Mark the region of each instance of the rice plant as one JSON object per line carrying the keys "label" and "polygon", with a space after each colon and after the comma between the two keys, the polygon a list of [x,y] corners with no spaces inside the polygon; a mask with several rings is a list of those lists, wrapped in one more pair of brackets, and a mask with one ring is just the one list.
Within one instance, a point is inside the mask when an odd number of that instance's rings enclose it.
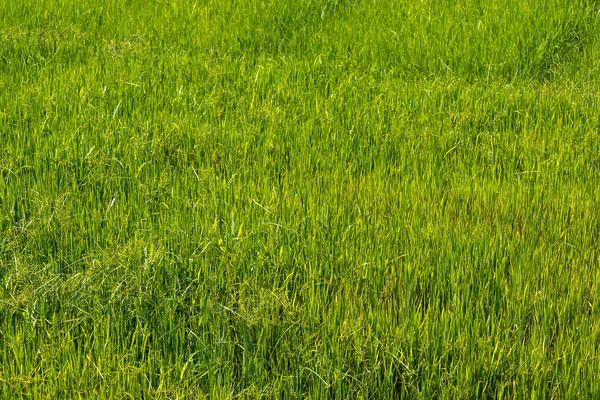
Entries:
{"label": "rice plant", "polygon": [[307,398],[410,399],[503,398],[597,398],[600,394],[600,81],[600,3],[590,0],[463,0],[287,0],[160,0],[154,1],[0,0],[0,347],[0,398],[152,398],[150,399]]}

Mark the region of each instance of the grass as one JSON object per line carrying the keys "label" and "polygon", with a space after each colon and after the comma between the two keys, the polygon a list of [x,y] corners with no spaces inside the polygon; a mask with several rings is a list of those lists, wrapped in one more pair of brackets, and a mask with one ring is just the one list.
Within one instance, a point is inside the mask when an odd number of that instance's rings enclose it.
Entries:
{"label": "grass", "polygon": [[600,216],[599,3],[582,0],[419,1],[355,0],[154,1],[24,0],[18,4],[0,0],[0,347],[0,397],[5,398],[537,398],[596,398],[600,393]]}

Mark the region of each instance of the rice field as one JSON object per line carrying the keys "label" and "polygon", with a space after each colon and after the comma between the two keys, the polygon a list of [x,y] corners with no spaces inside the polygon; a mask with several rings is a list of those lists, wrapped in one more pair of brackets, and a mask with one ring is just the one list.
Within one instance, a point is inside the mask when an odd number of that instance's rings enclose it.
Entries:
{"label": "rice field", "polygon": [[600,3],[592,0],[284,0],[104,0],[0,0],[0,397],[7,399],[472,399],[595,399],[600,393]]}

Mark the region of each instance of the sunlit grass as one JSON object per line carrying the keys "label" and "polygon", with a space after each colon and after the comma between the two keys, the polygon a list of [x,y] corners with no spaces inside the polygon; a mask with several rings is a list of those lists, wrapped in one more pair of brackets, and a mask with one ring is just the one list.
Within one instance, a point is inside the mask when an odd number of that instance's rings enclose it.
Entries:
{"label": "sunlit grass", "polygon": [[0,3],[0,373],[1,398],[593,398],[598,395],[599,361],[600,168],[598,4],[591,1],[333,1],[123,1],[29,1]]}

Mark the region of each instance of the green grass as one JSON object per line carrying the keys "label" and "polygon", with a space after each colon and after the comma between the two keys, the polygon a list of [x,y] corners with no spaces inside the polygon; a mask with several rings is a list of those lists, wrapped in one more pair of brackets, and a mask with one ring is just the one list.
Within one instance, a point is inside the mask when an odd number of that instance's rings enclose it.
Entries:
{"label": "green grass", "polygon": [[159,1],[25,0],[0,2],[0,398],[211,398],[407,398],[597,398],[600,394],[600,33],[599,3],[590,0],[410,1],[370,0],[201,0]]}

